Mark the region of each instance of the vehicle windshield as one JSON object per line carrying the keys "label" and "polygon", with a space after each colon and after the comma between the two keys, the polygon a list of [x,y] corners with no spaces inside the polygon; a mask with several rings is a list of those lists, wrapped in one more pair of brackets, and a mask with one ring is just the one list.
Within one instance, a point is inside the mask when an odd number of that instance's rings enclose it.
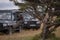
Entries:
{"label": "vehicle windshield", "polygon": [[25,21],[29,21],[30,20],[33,18],[34,18],[34,17],[27,13],[25,14],[26,13],[21,14],[23,15]]}
{"label": "vehicle windshield", "polygon": [[12,16],[11,13],[0,13],[0,20],[13,20],[14,18],[13,14]]}

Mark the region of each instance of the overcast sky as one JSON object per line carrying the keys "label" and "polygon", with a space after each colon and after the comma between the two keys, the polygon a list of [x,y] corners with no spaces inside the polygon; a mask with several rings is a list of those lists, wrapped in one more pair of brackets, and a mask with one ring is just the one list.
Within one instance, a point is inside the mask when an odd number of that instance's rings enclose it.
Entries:
{"label": "overcast sky", "polygon": [[[11,9],[17,9],[18,7],[19,6],[15,6],[14,3],[14,2],[7,0],[0,0],[0,10]],[[23,1],[21,0],[17,0],[21,3],[23,3]]]}
{"label": "overcast sky", "polygon": [[0,4],[2,2],[9,2],[9,0],[0,0]]}
{"label": "overcast sky", "polygon": [[[0,0],[0,4],[2,2],[11,2],[8,0]],[[23,1],[21,0],[17,0],[21,3],[23,3]]]}

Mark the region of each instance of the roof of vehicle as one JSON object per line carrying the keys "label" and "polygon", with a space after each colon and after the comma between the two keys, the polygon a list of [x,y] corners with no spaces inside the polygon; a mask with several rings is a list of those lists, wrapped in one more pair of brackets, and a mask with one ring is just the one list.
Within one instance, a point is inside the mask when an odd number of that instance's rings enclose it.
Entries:
{"label": "roof of vehicle", "polygon": [[10,10],[15,9],[19,9],[19,7],[15,5],[13,1],[5,0],[0,0],[0,10]]}

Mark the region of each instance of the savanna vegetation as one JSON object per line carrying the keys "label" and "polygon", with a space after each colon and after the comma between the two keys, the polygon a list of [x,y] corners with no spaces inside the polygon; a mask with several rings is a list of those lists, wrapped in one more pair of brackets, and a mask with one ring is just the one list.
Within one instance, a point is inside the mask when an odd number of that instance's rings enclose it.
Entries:
{"label": "savanna vegetation", "polygon": [[[48,40],[49,39],[49,40],[59,40],[60,38],[55,37],[55,34],[53,33],[57,28],[60,27],[60,0],[22,0],[25,1],[25,3],[20,3],[17,0],[10,0],[10,1],[13,1],[15,3],[15,5],[19,6],[21,8],[22,11],[33,12],[32,14],[30,13],[30,15],[31,15],[37,18],[41,21],[41,25],[43,23],[43,28],[42,28],[42,31],[41,34],[36,35],[35,37],[33,37],[32,39],[28,39],[28,40],[40,40],[41,39],[41,40]],[[40,9],[42,9],[40,10]],[[41,10],[43,10],[41,11]],[[28,10],[28,11],[27,10]],[[26,40],[27,40],[27,39]]]}

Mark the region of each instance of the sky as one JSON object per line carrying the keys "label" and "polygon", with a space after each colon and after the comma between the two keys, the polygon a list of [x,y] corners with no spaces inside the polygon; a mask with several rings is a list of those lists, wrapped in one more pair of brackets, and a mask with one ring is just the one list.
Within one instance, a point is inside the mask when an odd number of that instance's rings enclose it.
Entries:
{"label": "sky", "polygon": [[2,2],[9,2],[9,0],[0,0],[0,4]]}
{"label": "sky", "polygon": [[[18,9],[19,7],[14,5],[14,2],[7,0],[0,0],[0,10],[11,9]],[[23,3],[23,1],[21,0],[17,0],[21,3]]]}
{"label": "sky", "polygon": [[[0,0],[0,4],[2,2],[11,2],[8,0]],[[23,3],[23,1],[21,0],[17,0],[21,3]]]}

